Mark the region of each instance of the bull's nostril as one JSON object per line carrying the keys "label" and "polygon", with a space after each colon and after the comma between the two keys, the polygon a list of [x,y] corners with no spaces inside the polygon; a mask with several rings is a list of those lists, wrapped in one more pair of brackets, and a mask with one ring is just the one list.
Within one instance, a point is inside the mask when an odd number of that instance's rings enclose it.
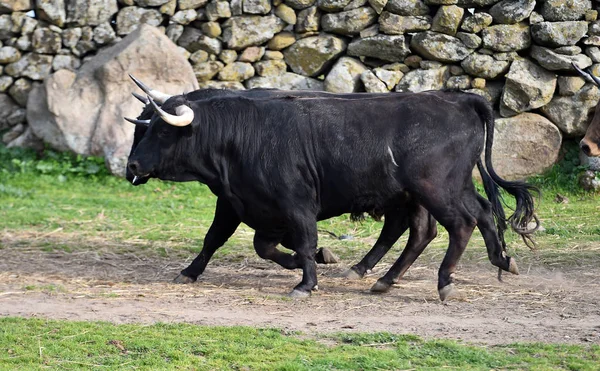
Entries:
{"label": "bull's nostril", "polygon": [[135,175],[137,174],[137,172],[139,165],[138,166],[137,162],[130,162],[128,165],[129,170]]}
{"label": "bull's nostril", "polygon": [[580,147],[583,152],[586,156],[590,156],[591,152],[590,146],[582,142],[581,144],[580,142]]}

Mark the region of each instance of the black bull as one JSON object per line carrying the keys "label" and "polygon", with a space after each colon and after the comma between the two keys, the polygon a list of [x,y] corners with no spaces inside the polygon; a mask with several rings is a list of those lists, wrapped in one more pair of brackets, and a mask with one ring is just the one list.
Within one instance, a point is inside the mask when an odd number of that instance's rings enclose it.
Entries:
{"label": "black bull", "polygon": [[[178,181],[197,180],[207,184],[218,197],[215,219],[206,237],[203,252],[182,274],[195,279],[214,251],[225,242],[242,221],[256,230],[254,244],[259,256],[273,260],[287,268],[303,268],[303,280],[292,293],[307,295],[317,284],[314,258],[317,240],[316,221],[345,213],[380,211],[386,216],[378,250],[388,249],[406,228],[409,220],[401,210],[419,210],[426,229],[434,223],[421,204],[450,232],[450,244],[439,271],[438,290],[443,301],[451,289],[451,276],[475,226],[482,232],[491,262],[502,269],[516,273],[515,261],[503,253],[504,215],[498,197],[497,184],[516,197],[517,206],[511,222],[521,234],[526,234],[525,226],[534,216],[530,186],[520,182],[506,182],[496,175],[491,165],[491,147],[493,139],[493,117],[489,105],[479,96],[454,92],[428,92],[363,98],[359,100],[343,98],[293,98],[247,99],[235,96],[201,100],[190,99],[190,95],[173,97],[162,105],[163,111],[176,112],[181,107],[190,107],[194,115],[190,126],[174,127],[156,115],[130,156],[130,168],[137,177],[149,176]],[[429,241],[421,241],[411,250],[408,246],[397,263],[407,269]],[[472,183],[471,171],[477,163],[490,202],[477,194]],[[489,175],[479,160],[487,130],[486,165]],[[296,251],[296,255],[285,254],[275,249],[278,242]],[[500,231],[495,229],[492,210],[496,216]]]}

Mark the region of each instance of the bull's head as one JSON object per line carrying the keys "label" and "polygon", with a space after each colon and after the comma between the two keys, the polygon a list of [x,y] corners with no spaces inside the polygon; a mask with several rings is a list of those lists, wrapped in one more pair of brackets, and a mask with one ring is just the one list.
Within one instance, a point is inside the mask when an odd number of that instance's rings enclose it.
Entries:
{"label": "bull's head", "polygon": [[[134,185],[145,184],[149,178],[155,176],[163,179],[184,180],[168,174],[174,169],[159,168],[164,157],[169,157],[173,151],[176,143],[183,133],[185,127],[189,126],[195,117],[192,110],[186,103],[182,96],[171,96],[149,88],[138,80],[131,76],[134,81],[148,96],[133,95],[145,104],[142,114],[136,119],[124,118],[128,121],[136,125],[133,142],[126,172],[127,179]],[[166,111],[173,111],[173,114]]]}
{"label": "bull's head", "polygon": [[[593,117],[584,137],[580,143],[580,148],[586,155],[595,157],[600,156],[600,104],[597,104]],[[589,69],[585,72],[578,67],[575,63],[572,63],[573,67],[576,69],[578,73],[588,81],[600,87],[600,79],[591,73]]]}

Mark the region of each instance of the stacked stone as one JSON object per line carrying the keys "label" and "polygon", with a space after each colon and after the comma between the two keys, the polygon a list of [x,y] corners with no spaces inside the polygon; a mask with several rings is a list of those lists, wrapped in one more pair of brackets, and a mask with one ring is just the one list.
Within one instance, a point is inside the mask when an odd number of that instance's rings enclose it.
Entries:
{"label": "stacked stone", "polygon": [[22,146],[32,136],[27,133],[25,108],[29,91],[53,72],[64,68],[75,70],[104,47],[112,45],[144,23],[158,27],[176,44],[192,65],[200,87],[239,89],[261,87],[326,90],[333,92],[358,92],[418,91],[447,88],[465,90],[488,98],[503,118],[521,117],[523,112],[535,112],[526,121],[548,122],[540,114],[545,116],[568,137],[583,135],[591,109],[600,99],[598,88],[575,74],[571,62],[600,74],[600,22],[590,0],[372,0],[22,0],[0,1],[0,131],[11,128],[4,136],[3,141]]}

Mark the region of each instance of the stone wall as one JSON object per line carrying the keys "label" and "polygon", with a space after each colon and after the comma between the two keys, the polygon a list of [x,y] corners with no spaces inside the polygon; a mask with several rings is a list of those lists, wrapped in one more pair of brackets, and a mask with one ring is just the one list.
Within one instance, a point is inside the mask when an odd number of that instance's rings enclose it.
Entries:
{"label": "stone wall", "polygon": [[[594,3],[587,0],[307,0],[0,0],[0,131],[5,131],[3,141],[12,145],[26,145],[36,140],[27,128],[25,106],[32,87],[59,69],[76,69],[99,50],[115,43],[144,23],[159,27],[189,60],[200,86],[239,89],[258,87],[325,90],[335,92],[357,92],[420,91],[447,87],[470,91],[487,97],[502,117],[526,117],[522,123],[541,122],[545,132],[548,120],[558,127],[564,137],[580,137],[586,129],[590,110],[600,99],[598,88],[575,74],[571,62],[600,74],[600,25]],[[552,150],[537,172],[546,168],[557,158]],[[556,133],[546,141],[556,142]]]}

